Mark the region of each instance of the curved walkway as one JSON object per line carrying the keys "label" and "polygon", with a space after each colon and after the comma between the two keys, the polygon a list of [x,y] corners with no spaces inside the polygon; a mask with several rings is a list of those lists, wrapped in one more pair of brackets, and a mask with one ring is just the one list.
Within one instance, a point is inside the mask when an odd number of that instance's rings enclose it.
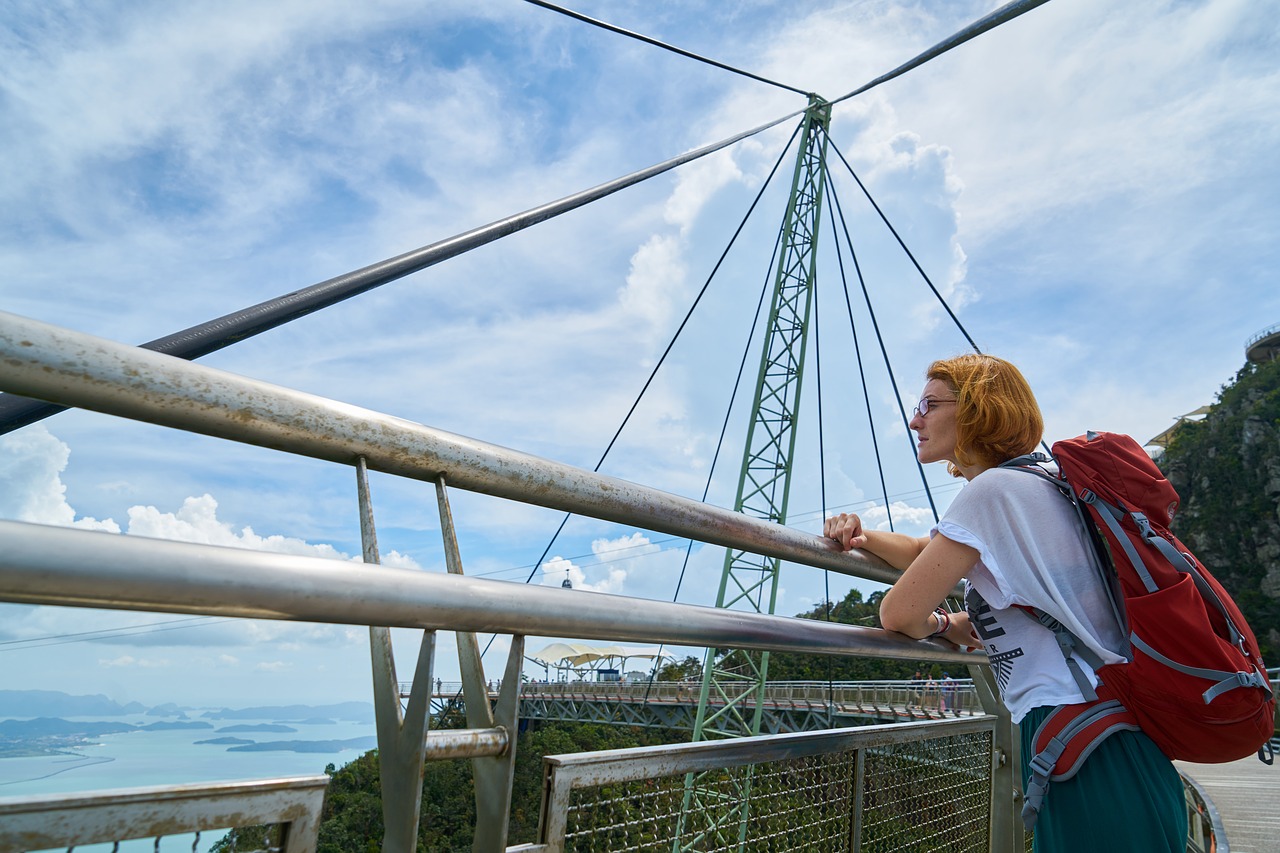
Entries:
{"label": "curved walkway", "polygon": [[1274,853],[1280,849],[1280,762],[1271,766],[1265,765],[1254,756],[1225,764],[1196,764],[1179,761],[1175,763],[1180,771],[1196,781],[1212,801],[1222,820],[1227,837],[1225,846],[1219,838],[1218,853],[1224,853],[1229,847],[1229,853]]}

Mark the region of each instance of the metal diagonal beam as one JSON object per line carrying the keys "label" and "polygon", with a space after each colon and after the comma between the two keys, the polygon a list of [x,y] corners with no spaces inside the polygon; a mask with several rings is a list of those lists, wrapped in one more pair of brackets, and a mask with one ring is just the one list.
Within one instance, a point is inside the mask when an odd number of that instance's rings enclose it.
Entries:
{"label": "metal diagonal beam", "polygon": [[883,83],[895,78],[968,41],[1037,7],[1045,4],[1049,0],[1015,0],[978,20],[889,72],[878,77],[849,93],[833,100],[831,104],[835,104],[863,93]]}
{"label": "metal diagonal beam", "polygon": [[[795,111],[775,120],[600,185],[342,275],[144,344],[140,347],[190,361],[355,296],[587,204],[729,146],[798,116],[803,111]],[[0,435],[63,411],[67,406],[0,393]]]}

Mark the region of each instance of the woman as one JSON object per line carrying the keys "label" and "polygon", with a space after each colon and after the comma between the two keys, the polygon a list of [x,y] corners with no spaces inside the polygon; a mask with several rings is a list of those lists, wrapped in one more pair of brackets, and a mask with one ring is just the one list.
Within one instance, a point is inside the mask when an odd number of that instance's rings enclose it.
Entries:
{"label": "woman", "polygon": [[[857,548],[873,553],[904,573],[880,603],[881,626],[915,638],[939,636],[966,648],[984,647],[1012,719],[1021,726],[1024,785],[1035,731],[1054,706],[1086,701],[1050,631],[1017,606],[1040,608],[1059,620],[1106,663],[1122,662],[1125,641],[1092,570],[1086,537],[1070,505],[1047,479],[998,465],[1034,450],[1042,437],[1043,420],[1031,389],[1017,367],[997,357],[974,354],[934,362],[927,372],[927,383],[909,425],[916,435],[920,463],[947,461],[949,473],[969,481],[927,539],[865,528],[856,514],[843,514],[827,519],[823,532],[847,550]],[[1186,820],[1181,782],[1174,767],[1149,738],[1138,732],[1119,732],[1103,741],[1072,780],[1052,783],[1034,832],[1035,851],[1184,851],[1186,842]],[[950,614],[938,609],[948,594],[964,578],[966,612]],[[1097,681],[1087,663],[1077,660],[1094,685]]]}

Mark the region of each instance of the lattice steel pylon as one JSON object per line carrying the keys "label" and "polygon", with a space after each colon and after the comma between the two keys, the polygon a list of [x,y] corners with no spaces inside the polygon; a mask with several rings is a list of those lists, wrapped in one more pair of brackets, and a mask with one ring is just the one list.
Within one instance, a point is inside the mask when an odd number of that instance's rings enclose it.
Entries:
{"label": "lattice steel pylon", "polygon": [[[813,94],[804,118],[790,196],[782,225],[779,258],[734,510],[773,522],[785,524],[808,328],[816,273],[817,242],[825,174],[830,103]],[[769,653],[749,650],[707,649],[693,740],[750,736],[760,734],[764,689],[767,679]],[[743,843],[746,837],[751,776],[743,777],[734,795],[725,797],[722,786],[714,796],[695,773],[687,779],[683,815],[699,813],[697,822],[682,820],[676,850],[726,849]],[[780,560],[728,549],[716,601],[718,607],[773,614],[779,578]]]}

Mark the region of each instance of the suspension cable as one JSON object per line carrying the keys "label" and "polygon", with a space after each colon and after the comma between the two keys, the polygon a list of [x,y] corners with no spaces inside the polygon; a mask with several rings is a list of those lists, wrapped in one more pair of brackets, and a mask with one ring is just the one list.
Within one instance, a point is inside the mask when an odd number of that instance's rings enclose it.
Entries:
{"label": "suspension cable", "polygon": [[[593,469],[598,472],[615,443],[677,341],[744,228],[776,174],[802,125],[798,124],[765,180],[706,279],[702,287],[649,376],[621,424]],[[533,565],[525,583],[529,583],[537,573],[572,514],[566,513],[539,558]],[[487,652],[494,639],[492,636],[481,655]],[[683,568],[680,576],[682,581],[684,574]],[[688,554],[684,562],[687,568]],[[710,478],[706,488],[710,488]],[[678,583],[676,593],[680,591]]]}
{"label": "suspension cable", "polygon": [[[887,351],[885,344],[861,269],[839,198],[835,197],[835,204],[845,238],[882,357],[899,409],[907,439],[910,444],[911,434],[904,407],[901,402],[902,396]],[[940,518],[923,467],[913,449],[913,455],[935,522]]]}
{"label": "suspension cable", "polygon": [[754,74],[671,45],[654,38],[590,17],[578,12],[541,0],[525,0],[532,4],[567,16],[580,21],[663,49],[694,60],[767,84],[807,96],[807,91]]}
{"label": "suspension cable", "polygon": [[981,354],[982,351],[971,336],[900,236],[897,231],[876,202],[835,143],[828,138],[832,148],[889,230],[962,335],[963,335],[975,352]]}
{"label": "suspension cable", "polygon": [[[874,414],[870,402],[866,371],[860,349],[860,342],[848,290],[848,279],[838,238],[835,242],[836,254],[854,348],[873,449],[890,531],[895,529],[884,470],[884,465],[876,435]],[[835,187],[828,174],[826,181],[827,185],[827,205],[832,222],[836,222],[836,216],[832,206],[837,193]],[[843,225],[843,212],[839,217]],[[825,498],[823,504],[825,515]]]}
{"label": "suspension cable", "polygon": [[[802,125],[798,125],[792,135],[730,239],[654,367],[618,428],[592,470],[598,472],[637,408],[692,316],[746,225],[776,173]],[[533,578],[571,514],[567,513],[526,582]]]}
{"label": "suspension cable", "polygon": [[[783,233],[779,232],[775,240],[775,245],[770,257],[770,263],[763,281],[750,329],[746,338],[735,379],[728,401],[712,460],[710,464],[701,500],[705,503],[709,493],[720,455],[723,449],[731,417],[746,370],[756,330],[760,322],[764,300],[769,292],[774,270],[773,261],[778,257]],[[686,574],[694,542],[690,539],[686,546],[684,557],[673,595],[672,601],[677,602]],[[650,687],[646,689],[646,702],[653,678],[651,672]],[[657,668],[657,659],[655,659],[654,673]],[[659,646],[660,653],[665,644]],[[778,164],[782,162],[780,157]]]}
{"label": "suspension cable", "polygon": [[881,84],[897,77],[956,47],[981,34],[1048,2],[1048,0],[1014,0],[975,22],[889,72],[865,84],[861,87],[831,101],[833,105],[863,93]]}
{"label": "suspension cable", "polygon": [[[821,512],[825,523],[827,508],[825,472],[824,422],[822,402],[823,398],[822,385],[820,330],[820,301],[818,297],[818,280],[814,280],[813,307],[814,361],[817,392],[816,396],[818,431],[819,483]],[[826,662],[828,697],[827,695],[828,726],[832,726],[834,711],[834,656],[826,656]],[[829,579],[830,571],[824,567],[823,574],[824,597],[822,608],[825,620],[829,623],[833,621],[833,604],[831,600]]]}

